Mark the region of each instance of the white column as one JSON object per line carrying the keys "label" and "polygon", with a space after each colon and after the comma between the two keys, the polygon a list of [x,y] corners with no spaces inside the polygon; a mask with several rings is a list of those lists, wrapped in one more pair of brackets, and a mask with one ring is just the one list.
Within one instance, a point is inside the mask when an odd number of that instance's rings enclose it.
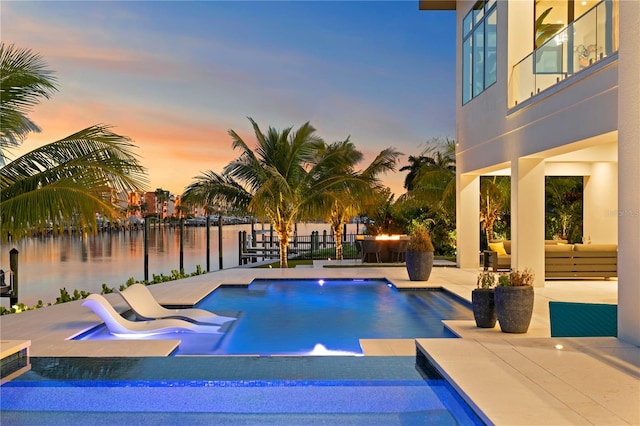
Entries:
{"label": "white column", "polygon": [[457,266],[461,268],[479,268],[480,239],[480,206],[479,202],[480,192],[480,180],[478,175],[457,175],[458,190],[457,195],[456,227],[457,243]]}
{"label": "white column", "polygon": [[526,159],[522,158],[512,162],[511,197],[512,212],[511,217],[511,260],[512,268],[520,270],[531,268],[535,274],[535,286],[544,286],[545,263],[544,254],[545,224],[545,177],[543,160],[537,159]]}
{"label": "white column", "polygon": [[618,91],[618,130],[619,178],[619,231],[618,242],[619,246],[618,263],[618,335],[620,339],[635,345],[640,345],[640,185],[640,82],[638,78],[640,67],[640,1],[619,1],[620,33]]}
{"label": "white column", "polygon": [[618,244],[618,167],[617,163],[611,162],[607,163],[592,163],[590,175],[585,178],[583,206],[584,216],[583,224],[584,238],[595,244],[603,243],[610,244]]}

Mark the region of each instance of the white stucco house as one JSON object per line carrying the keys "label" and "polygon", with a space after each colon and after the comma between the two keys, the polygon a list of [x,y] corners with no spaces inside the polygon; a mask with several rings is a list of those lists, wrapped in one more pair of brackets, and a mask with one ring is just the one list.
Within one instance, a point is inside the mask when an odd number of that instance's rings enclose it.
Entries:
{"label": "white stucco house", "polygon": [[477,1],[419,0],[420,10],[456,10],[456,70],[457,212],[458,267],[478,268],[480,243],[479,205],[480,175],[511,175],[511,267],[521,269],[529,267],[536,271],[536,286],[544,286],[545,176],[584,176],[584,234],[594,243],[618,244],[618,337],[625,341],[640,346],[640,62],[640,0],[483,0]]}

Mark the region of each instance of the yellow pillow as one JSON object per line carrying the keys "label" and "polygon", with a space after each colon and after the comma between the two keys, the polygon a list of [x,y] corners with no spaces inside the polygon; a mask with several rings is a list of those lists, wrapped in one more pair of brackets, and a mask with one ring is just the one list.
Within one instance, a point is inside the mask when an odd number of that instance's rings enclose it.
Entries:
{"label": "yellow pillow", "polygon": [[488,244],[491,251],[495,251],[499,255],[507,255],[506,251],[504,247],[504,243],[502,242],[498,242],[500,243],[490,243]]}

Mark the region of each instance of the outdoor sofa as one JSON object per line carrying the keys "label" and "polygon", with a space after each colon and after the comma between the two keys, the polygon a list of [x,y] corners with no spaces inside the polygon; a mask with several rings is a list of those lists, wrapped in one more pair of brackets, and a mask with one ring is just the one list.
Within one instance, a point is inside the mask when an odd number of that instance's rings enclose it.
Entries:
{"label": "outdoor sofa", "polygon": [[[546,240],[545,245],[545,278],[560,278],[601,277],[606,278],[617,277],[617,244],[569,244],[562,240]],[[489,250],[484,250],[484,269],[493,271],[506,270],[511,269],[511,243],[508,239],[499,241],[492,241],[489,246]]]}

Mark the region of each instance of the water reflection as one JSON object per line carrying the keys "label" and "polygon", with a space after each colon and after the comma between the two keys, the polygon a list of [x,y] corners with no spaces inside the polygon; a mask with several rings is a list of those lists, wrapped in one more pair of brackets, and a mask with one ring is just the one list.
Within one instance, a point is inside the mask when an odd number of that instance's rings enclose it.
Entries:
{"label": "water reflection", "polygon": [[[15,247],[19,252],[19,301],[32,306],[41,300],[46,304],[53,303],[63,287],[71,292],[75,289],[99,293],[104,282],[110,287],[118,287],[131,278],[138,280],[144,279],[144,248],[143,231],[105,232],[97,235],[80,235],[28,238],[13,244],[3,244],[0,254],[0,269],[9,271],[9,250]],[[149,275],[156,274],[170,275],[172,270],[178,270],[180,265],[179,227],[152,227],[149,234]],[[195,272],[198,264],[206,271],[206,227],[186,227],[183,244],[184,271],[188,273]],[[223,228],[223,269],[238,266],[238,233],[242,231],[250,233],[251,225],[228,225]],[[218,227],[210,227],[210,271],[219,270]],[[329,229],[326,224],[298,224],[299,235],[310,235],[312,231],[322,232]],[[9,298],[1,298],[2,306],[8,306]],[[356,232],[356,225],[349,225],[348,232]],[[262,230],[261,225],[257,225],[255,230]]]}

